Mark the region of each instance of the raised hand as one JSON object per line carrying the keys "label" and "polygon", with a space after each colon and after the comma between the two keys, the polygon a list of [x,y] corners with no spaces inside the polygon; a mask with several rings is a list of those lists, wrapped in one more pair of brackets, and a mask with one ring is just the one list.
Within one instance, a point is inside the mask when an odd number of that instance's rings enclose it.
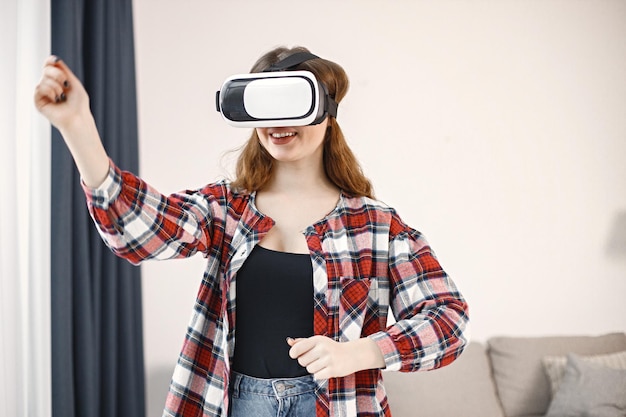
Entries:
{"label": "raised hand", "polygon": [[81,82],[64,62],[55,56],[50,56],[45,61],[41,79],[35,89],[34,102],[36,107],[61,133],[74,159],[82,178],[86,185],[95,187],[101,184],[108,172],[109,160],[102,144],[92,115],[89,106],[89,98]]}
{"label": "raised hand", "polygon": [[86,118],[90,118],[89,98],[80,81],[63,61],[55,56],[51,56],[46,59],[39,84],[36,86],[34,99],[36,108],[56,127],[61,131],[71,129],[73,124],[79,123]]}

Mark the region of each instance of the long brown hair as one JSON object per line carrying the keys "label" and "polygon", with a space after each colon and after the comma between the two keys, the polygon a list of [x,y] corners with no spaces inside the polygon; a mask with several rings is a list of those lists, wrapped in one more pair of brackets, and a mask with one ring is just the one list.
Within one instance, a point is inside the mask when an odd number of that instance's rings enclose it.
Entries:
{"label": "long brown hair", "polygon": [[[329,116],[328,125],[324,141],[323,160],[325,172],[331,182],[347,194],[355,197],[362,196],[373,198],[373,189],[371,183],[365,176],[355,156],[349,147],[341,130],[335,118]],[[236,178],[232,183],[233,188],[252,191],[261,189],[271,178],[273,166],[273,158],[260,143],[255,129],[244,146],[238,158],[236,166]],[[325,85],[331,97],[339,104],[348,91],[349,83],[347,75],[341,66],[331,61],[319,58],[310,60],[299,65],[294,69],[311,71],[319,81]],[[297,52],[310,52],[305,47],[295,47],[290,49],[285,47],[278,47],[263,55],[252,67],[250,73],[261,72],[273,64]]]}

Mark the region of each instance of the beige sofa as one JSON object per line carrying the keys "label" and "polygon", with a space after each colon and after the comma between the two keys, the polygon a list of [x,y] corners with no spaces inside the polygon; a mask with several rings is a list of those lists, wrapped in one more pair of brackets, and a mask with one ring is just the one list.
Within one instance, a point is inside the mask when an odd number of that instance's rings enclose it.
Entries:
{"label": "beige sofa", "polygon": [[[464,353],[451,365],[435,371],[411,373],[385,372],[384,378],[393,417],[537,417],[546,415],[553,399],[552,384],[557,384],[546,371],[557,362],[565,365],[567,354],[574,353],[587,359],[591,356],[601,358],[619,356],[622,362],[626,356],[626,333],[613,333],[599,336],[523,337],[495,337],[484,343],[473,342],[468,345]],[[621,366],[614,366],[615,372],[609,376],[617,378],[604,386],[596,382],[594,386],[602,386],[600,395],[608,395],[605,391],[623,392],[623,399],[626,404],[626,387],[625,370],[618,370]],[[587,415],[626,416],[626,408],[621,411],[595,412]],[[567,372],[571,374],[573,360],[569,359]],[[574,402],[564,397],[560,391],[560,400]],[[564,378],[561,366],[559,376]],[[569,415],[563,412],[558,415]]]}

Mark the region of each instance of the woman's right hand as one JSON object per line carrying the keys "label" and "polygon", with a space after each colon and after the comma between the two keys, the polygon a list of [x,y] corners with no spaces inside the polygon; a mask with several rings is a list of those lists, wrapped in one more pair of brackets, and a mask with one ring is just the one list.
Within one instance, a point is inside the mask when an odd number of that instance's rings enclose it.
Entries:
{"label": "woman's right hand", "polygon": [[65,63],[55,56],[49,56],[45,62],[41,79],[35,90],[34,100],[36,108],[61,132],[65,142],[73,157],[84,183],[90,187],[97,187],[104,181],[109,169],[109,160],[100,138],[89,104],[89,97],[82,84]]}
{"label": "woman's right hand", "polygon": [[55,56],[50,56],[45,61],[41,79],[35,90],[34,102],[37,109],[43,115],[61,132],[70,130],[86,120],[88,122],[91,117],[89,105],[89,98],[81,82],[63,61]]}

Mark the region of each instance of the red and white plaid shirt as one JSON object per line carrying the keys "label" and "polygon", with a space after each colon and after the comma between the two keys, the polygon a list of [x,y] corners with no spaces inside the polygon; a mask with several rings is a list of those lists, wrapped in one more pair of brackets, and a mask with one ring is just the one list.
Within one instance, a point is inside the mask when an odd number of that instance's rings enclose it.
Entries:
{"label": "red and white plaid shirt", "polygon": [[[323,219],[303,231],[310,251],[314,274],[314,332],[339,341],[348,341],[368,336],[375,341],[383,353],[387,370],[404,372],[433,369],[449,364],[459,356],[467,342],[468,311],[466,303],[453,282],[443,270],[422,235],[402,222],[394,210],[375,200],[342,195],[335,209]],[[172,380],[163,415],[182,417],[226,416],[228,406],[229,360],[233,354],[236,331],[235,292],[236,273],[254,247],[273,226],[273,221],[255,208],[255,193],[235,193],[226,181],[208,185],[202,189],[164,196],[131,173],[123,172],[112,163],[108,177],[98,189],[85,188],[90,212],[106,244],[118,255],[136,264],[148,259],[164,259],[188,257],[200,251],[207,259],[207,265],[183,346]],[[361,371],[347,377],[318,381],[317,416],[391,416],[379,368]],[[389,306],[397,320],[392,326],[386,325]]]}

